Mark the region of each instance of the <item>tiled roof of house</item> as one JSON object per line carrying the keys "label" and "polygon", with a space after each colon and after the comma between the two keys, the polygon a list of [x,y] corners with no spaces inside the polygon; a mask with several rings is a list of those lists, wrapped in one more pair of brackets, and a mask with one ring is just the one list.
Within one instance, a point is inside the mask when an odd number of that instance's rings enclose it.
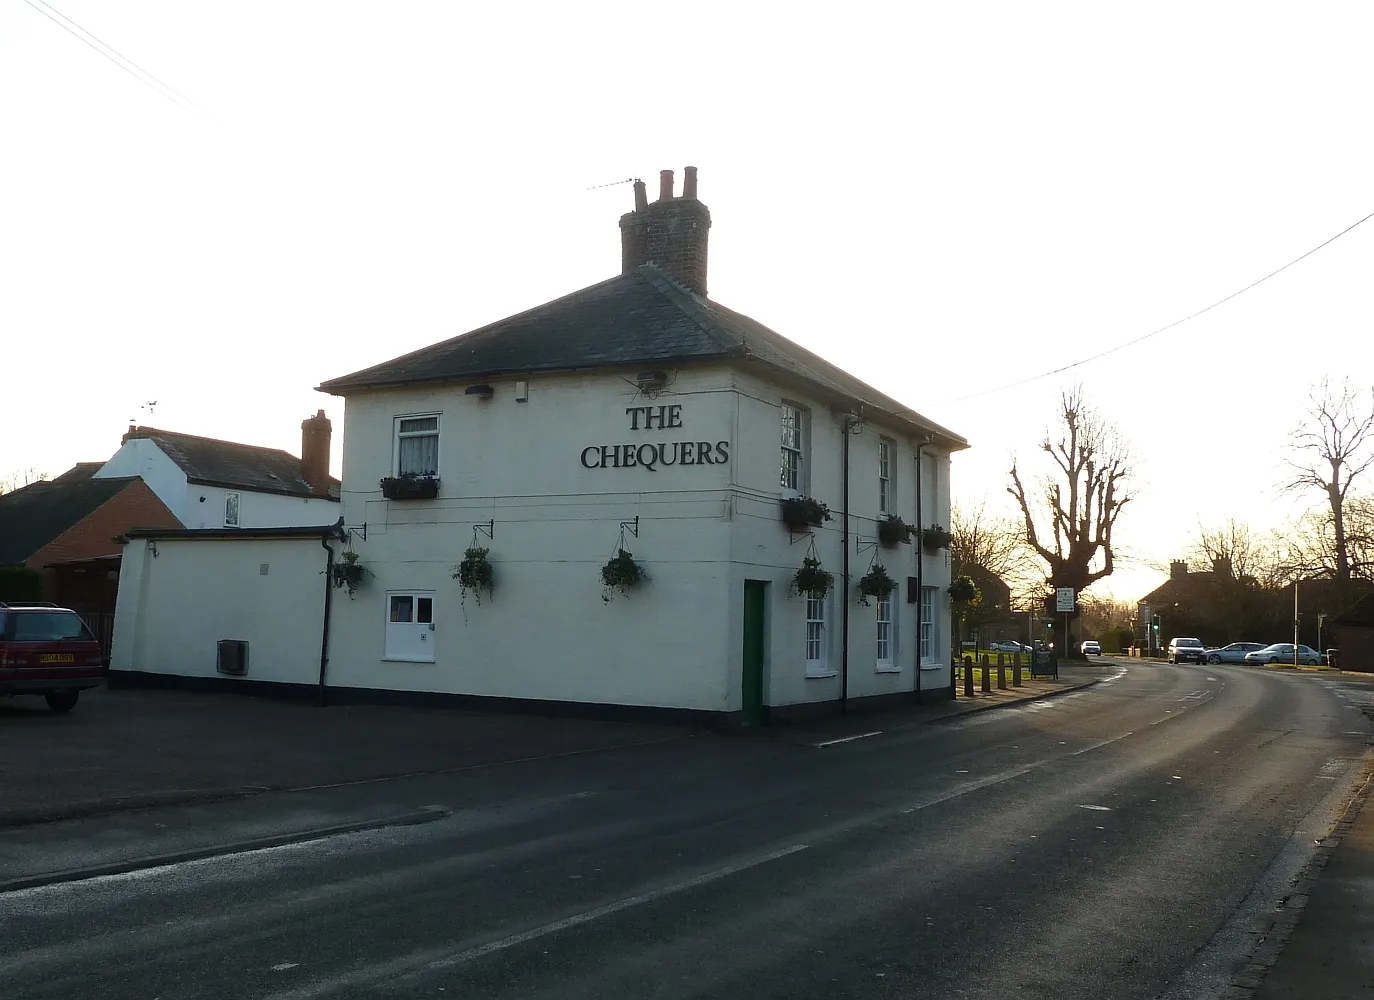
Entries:
{"label": "tiled roof of house", "polygon": [[715,361],[750,362],[834,396],[864,405],[924,433],[932,433],[953,448],[967,447],[967,441],[756,321],[689,291],[653,265],[647,265],[478,329],[373,367],[323,383],[319,389],[342,396],[363,389],[448,380],[469,380],[502,375]]}
{"label": "tiled roof of house", "polygon": [[0,565],[20,564],[136,481],[137,477],[97,479],[67,479],[65,474],[56,481],[36,483],[0,496]]}
{"label": "tiled roof of house", "polygon": [[70,469],[51,481],[55,483],[60,483],[90,479],[102,466],[104,462],[78,462]]}
{"label": "tiled roof of house", "polygon": [[[126,438],[150,439],[181,468],[190,483],[251,491],[306,497],[317,496],[303,476],[301,460],[285,451],[145,427],[132,427]],[[330,477],[330,498],[339,499],[339,480]]]}

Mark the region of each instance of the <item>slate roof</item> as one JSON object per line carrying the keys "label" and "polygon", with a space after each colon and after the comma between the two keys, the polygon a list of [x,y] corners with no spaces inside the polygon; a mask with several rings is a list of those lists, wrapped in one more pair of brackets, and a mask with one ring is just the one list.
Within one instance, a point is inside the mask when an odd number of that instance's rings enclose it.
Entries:
{"label": "slate roof", "polygon": [[628,274],[623,274],[465,334],[320,385],[319,390],[343,396],[360,390],[448,380],[472,380],[503,375],[696,362],[724,361],[756,365],[848,402],[859,402],[921,432],[937,435],[951,448],[967,447],[967,441],[751,318],[689,291],[653,265],[645,264]]}
{"label": "slate roof", "polygon": [[[190,483],[276,494],[307,497],[317,496],[302,474],[301,459],[284,451],[146,427],[133,427],[126,439],[150,439],[182,469]],[[334,500],[339,498],[339,480],[330,477],[330,495]]]}
{"label": "slate roof", "polygon": [[20,564],[117,495],[131,483],[137,481],[137,477],[98,479],[85,478],[62,481],[65,477],[58,480],[35,483],[10,493],[0,495],[0,565]]}
{"label": "slate roof", "polygon": [[60,483],[90,479],[102,466],[104,462],[79,462],[66,472],[56,478],[51,482]]}

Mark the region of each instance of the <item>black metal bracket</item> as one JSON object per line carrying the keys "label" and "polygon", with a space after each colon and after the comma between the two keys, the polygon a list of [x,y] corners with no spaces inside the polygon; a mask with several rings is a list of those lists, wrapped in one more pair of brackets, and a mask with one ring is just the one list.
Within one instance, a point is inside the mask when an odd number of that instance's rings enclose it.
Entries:
{"label": "black metal bracket", "polygon": [[814,530],[809,529],[799,532],[789,528],[789,544],[793,544],[802,539],[814,539]]}
{"label": "black metal bracket", "polygon": [[875,549],[879,546],[880,542],[879,538],[856,535],[854,539],[856,552],[861,552],[871,548]]}
{"label": "black metal bracket", "polygon": [[367,522],[363,522],[361,529],[354,527],[346,527],[345,530],[348,536],[354,538],[361,538],[362,541],[367,541]]}
{"label": "black metal bracket", "polygon": [[494,518],[487,522],[473,523],[473,540],[476,541],[479,532],[486,535],[489,540],[494,538]]}
{"label": "black metal bracket", "polygon": [[628,530],[634,537],[639,538],[639,529],[640,517],[637,515],[632,521],[620,521],[620,528],[622,532]]}

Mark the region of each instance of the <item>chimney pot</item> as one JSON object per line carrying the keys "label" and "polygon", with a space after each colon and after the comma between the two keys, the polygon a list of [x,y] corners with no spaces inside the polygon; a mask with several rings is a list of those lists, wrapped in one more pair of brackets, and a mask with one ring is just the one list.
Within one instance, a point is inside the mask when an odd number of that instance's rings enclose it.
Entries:
{"label": "chimney pot", "polygon": [[635,211],[642,211],[648,208],[647,190],[645,182],[641,179],[636,179],[633,184],[634,189]]}
{"label": "chimney pot", "polygon": [[697,199],[697,168],[694,166],[687,166],[684,171],[684,181],[683,198]]}
{"label": "chimney pot", "polygon": [[697,198],[697,173],[695,167],[687,167],[683,197],[673,198],[673,170],[660,171],[661,190],[659,199],[651,204],[647,202],[644,182],[635,180],[635,210],[622,215],[619,221],[622,241],[622,274],[631,274],[645,264],[654,265],[670,277],[700,295],[707,295],[707,263],[708,235],[711,222],[709,209]]}
{"label": "chimney pot", "polygon": [[660,170],[660,191],[659,200],[672,200],[674,187],[674,172],[671,170]]}

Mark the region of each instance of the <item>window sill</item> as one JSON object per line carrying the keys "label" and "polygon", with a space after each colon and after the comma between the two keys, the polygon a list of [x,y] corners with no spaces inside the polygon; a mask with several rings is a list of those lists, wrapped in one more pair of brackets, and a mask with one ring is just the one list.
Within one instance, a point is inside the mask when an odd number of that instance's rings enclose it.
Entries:
{"label": "window sill", "polygon": [[923,671],[931,671],[943,669],[943,665],[935,662],[923,662],[919,668]]}
{"label": "window sill", "polygon": [[383,662],[408,663],[413,663],[432,664],[436,662],[434,658],[427,658],[423,659],[417,658],[409,658],[390,656],[385,656],[381,658]]}
{"label": "window sill", "polygon": [[824,679],[833,678],[838,676],[838,672],[833,670],[821,672],[813,672],[809,670],[806,674],[806,679]]}
{"label": "window sill", "polygon": [[899,674],[902,672],[902,668],[898,665],[880,665],[875,668],[875,672],[881,674]]}

